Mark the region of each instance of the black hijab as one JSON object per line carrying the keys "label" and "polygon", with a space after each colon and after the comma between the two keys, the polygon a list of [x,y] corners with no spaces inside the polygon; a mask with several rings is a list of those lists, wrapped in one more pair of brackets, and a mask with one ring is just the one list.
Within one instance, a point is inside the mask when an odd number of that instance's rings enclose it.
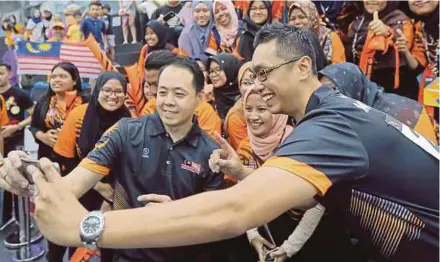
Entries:
{"label": "black hijab", "polygon": [[265,23],[263,24],[257,24],[251,20],[250,15],[251,8],[255,1],[251,1],[248,8],[246,18],[245,16],[246,31],[254,38],[257,33],[264,25],[269,24],[270,24],[272,20],[271,1],[262,1],[266,7],[268,11],[268,17]]}
{"label": "black hijab", "polygon": [[101,73],[96,82],[96,85],[94,89],[84,117],[83,125],[82,126],[78,144],[81,156],[79,157],[84,158],[93,148],[96,143],[107,129],[114,125],[118,121],[122,118],[131,116],[129,111],[124,105],[115,111],[111,112],[104,109],[100,104],[98,100],[99,95],[102,88],[109,80],[114,79],[118,80],[121,84],[126,94],[127,90],[127,83],[123,75],[119,73],[110,71]]}
{"label": "black hijab", "polygon": [[229,110],[235,103],[240,97],[240,93],[238,85],[238,73],[240,68],[242,64],[238,58],[231,54],[227,53],[222,53],[208,59],[208,72],[212,61],[215,61],[225,73],[227,80],[225,85],[218,88],[214,88],[215,106],[218,113],[223,120],[224,120]]}
{"label": "black hijab", "polygon": [[164,49],[169,39],[169,29],[164,25],[158,21],[156,20],[152,20],[147,24],[147,28],[149,28],[157,35],[158,39],[158,42],[154,47],[148,46],[148,51],[159,50]]}

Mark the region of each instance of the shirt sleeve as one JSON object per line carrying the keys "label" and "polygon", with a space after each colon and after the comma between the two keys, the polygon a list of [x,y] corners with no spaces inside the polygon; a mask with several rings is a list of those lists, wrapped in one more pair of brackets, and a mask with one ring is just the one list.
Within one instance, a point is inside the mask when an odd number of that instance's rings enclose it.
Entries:
{"label": "shirt sleeve", "polygon": [[122,152],[122,148],[124,136],[123,131],[125,130],[124,125],[124,120],[120,120],[119,122],[107,130],[101,138],[96,144],[94,149],[90,152],[86,158],[81,161],[80,166],[89,170],[105,176],[109,174],[111,169],[120,157],[120,153]]}
{"label": "shirt sleeve", "polygon": [[247,132],[246,124],[243,118],[236,114],[231,114],[227,121],[227,130],[226,130],[228,137],[228,141],[235,150],[237,150],[241,141],[248,137]]}
{"label": "shirt sleeve", "polygon": [[285,170],[302,178],[315,186],[318,191],[319,195],[324,195],[333,184],[357,179],[363,176],[368,169],[368,156],[362,142],[355,131],[351,127],[348,122],[336,113],[329,111],[323,111],[317,110],[311,115],[307,116],[307,120],[303,120],[282,144],[275,153],[275,157],[268,160],[263,166],[274,167]]}
{"label": "shirt sleeve", "polygon": [[215,140],[215,131],[217,131],[220,135],[221,133],[221,120],[220,118],[212,107],[212,106],[206,102],[201,103],[196,109],[195,113],[197,117],[199,125],[209,136]]}
{"label": "shirt sleeve", "polygon": [[1,109],[0,110],[0,126],[4,126],[8,124],[9,122],[8,114],[6,108],[6,104],[4,99],[3,96],[0,96]]}

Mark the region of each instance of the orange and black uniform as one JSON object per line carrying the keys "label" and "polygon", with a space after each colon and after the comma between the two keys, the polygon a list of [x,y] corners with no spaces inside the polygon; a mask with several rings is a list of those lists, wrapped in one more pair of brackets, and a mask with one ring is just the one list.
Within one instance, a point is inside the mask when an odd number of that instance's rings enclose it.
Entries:
{"label": "orange and black uniform", "polygon": [[[218,173],[212,173],[209,167],[208,161],[213,150],[218,148],[217,144],[199,127],[196,120],[186,137],[174,143],[164,128],[159,115],[155,113],[138,119],[123,119],[107,131],[86,158],[81,161],[80,166],[107,177],[111,170],[115,184],[115,190],[114,209],[121,209],[138,208],[146,205],[136,200],[139,195],[154,193],[169,195],[173,201],[205,191],[218,189],[223,180],[223,175]],[[125,249],[115,250],[116,261],[192,261],[199,255],[209,252],[209,244],[174,248],[148,249]]]}
{"label": "orange and black uniform", "polygon": [[328,86],[322,86],[313,93],[307,105],[304,116],[297,124],[295,129],[275,152],[275,157],[267,161],[263,166],[280,168],[298,176],[315,186],[318,192],[317,198],[328,210],[344,216],[351,233],[360,240],[360,245],[367,250],[372,259],[392,261],[438,261],[439,239],[439,148],[392,117],[360,102],[342,95]]}
{"label": "orange and black uniform", "polygon": [[[46,132],[51,129],[55,129],[56,130],[61,128],[68,115],[73,109],[82,104],[86,102],[86,98],[82,96],[78,95],[66,95],[65,103],[65,107],[64,107],[57,103],[55,95],[54,95],[48,99],[47,97],[43,97],[37,104],[34,110],[32,117],[30,130],[35,137],[36,133],[39,131]],[[54,153],[52,148],[41,142],[40,140],[36,139],[36,141],[39,145],[38,154],[38,158],[45,157],[51,158],[55,157]]]}

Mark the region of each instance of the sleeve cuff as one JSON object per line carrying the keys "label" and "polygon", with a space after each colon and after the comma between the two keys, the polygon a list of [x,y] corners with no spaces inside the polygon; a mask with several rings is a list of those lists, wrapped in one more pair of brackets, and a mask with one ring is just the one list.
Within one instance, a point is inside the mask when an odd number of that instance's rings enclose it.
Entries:
{"label": "sleeve cuff", "polygon": [[317,188],[318,192],[321,196],[325,195],[328,189],[331,187],[332,183],[328,177],[322,172],[306,164],[287,157],[275,157],[266,161],[262,166],[267,166],[279,168],[289,172],[302,178],[313,185]]}
{"label": "sleeve cuff", "polygon": [[85,158],[80,162],[79,166],[80,166],[87,169],[91,171],[99,174],[103,176],[105,176],[109,174],[110,173],[110,169],[99,164],[94,161],[89,159],[90,158]]}

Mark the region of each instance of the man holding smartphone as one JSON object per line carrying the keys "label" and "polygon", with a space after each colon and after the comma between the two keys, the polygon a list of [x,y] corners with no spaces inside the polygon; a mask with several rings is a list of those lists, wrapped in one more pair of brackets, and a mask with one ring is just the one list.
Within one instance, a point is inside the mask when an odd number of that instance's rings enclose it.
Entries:
{"label": "man holding smartphone", "polygon": [[182,9],[185,2],[176,0],[167,0],[166,4],[156,9],[151,18],[151,20],[157,20],[162,23],[166,25],[171,29],[169,34],[172,34],[170,41],[174,46],[178,46],[178,39],[182,30],[182,25],[180,20],[177,15]]}

